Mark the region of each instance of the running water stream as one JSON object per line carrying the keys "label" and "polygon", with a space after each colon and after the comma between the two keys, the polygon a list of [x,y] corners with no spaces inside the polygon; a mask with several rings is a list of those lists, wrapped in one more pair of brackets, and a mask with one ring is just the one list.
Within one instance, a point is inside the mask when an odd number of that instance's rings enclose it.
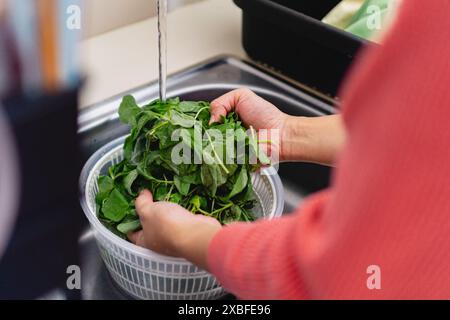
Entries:
{"label": "running water stream", "polygon": [[158,0],[157,4],[158,18],[158,37],[159,59],[159,95],[160,101],[165,102],[166,100],[166,89],[167,67],[167,0]]}

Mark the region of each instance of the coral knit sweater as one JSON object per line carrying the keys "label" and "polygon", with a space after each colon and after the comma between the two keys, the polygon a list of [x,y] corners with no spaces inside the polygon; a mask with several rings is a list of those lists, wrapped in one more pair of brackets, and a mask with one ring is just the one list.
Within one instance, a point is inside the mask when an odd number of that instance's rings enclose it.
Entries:
{"label": "coral knit sweater", "polygon": [[[313,196],[294,214],[272,221],[263,221],[251,224],[236,224],[223,228],[213,239],[209,247],[208,260],[211,272],[216,275],[225,288],[243,299],[450,299],[450,0],[405,0],[397,20],[382,47],[367,50],[358,63],[344,91],[342,112],[348,135],[347,145],[341,154],[329,189]],[[366,283],[378,284],[370,275],[378,275],[378,266],[381,289],[369,289]]]}

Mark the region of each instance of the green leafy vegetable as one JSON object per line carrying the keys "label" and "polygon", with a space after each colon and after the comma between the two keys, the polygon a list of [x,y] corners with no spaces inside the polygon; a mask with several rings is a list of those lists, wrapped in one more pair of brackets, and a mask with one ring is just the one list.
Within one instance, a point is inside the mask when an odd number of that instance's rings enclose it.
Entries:
{"label": "green leafy vegetable", "polygon": [[136,124],[136,115],[141,111],[139,107],[138,107],[134,98],[135,97],[129,96],[125,96],[119,108],[119,114],[120,120],[124,123],[132,125]]}
{"label": "green leafy vegetable", "polygon": [[180,194],[184,196],[187,196],[189,192],[190,187],[190,183],[188,182],[183,181],[178,175],[175,175],[174,178],[174,183]]}
{"label": "green leafy vegetable", "polygon": [[100,203],[101,203],[108,197],[110,193],[114,188],[114,183],[112,178],[108,176],[100,176],[98,180],[98,192],[96,196],[96,201]]}
{"label": "green leafy vegetable", "polygon": [[240,193],[246,188],[248,184],[248,180],[249,180],[247,171],[245,167],[243,167],[240,172],[234,185],[229,195],[230,199],[231,198]]}
{"label": "green leafy vegetable", "polygon": [[124,181],[123,183],[126,190],[130,195],[135,195],[136,193],[132,191],[132,186],[135,181],[138,177],[138,173],[137,169],[135,169],[131,171],[125,176]]}
{"label": "green leafy vegetable", "polygon": [[[253,221],[255,218],[251,211],[255,203],[250,174],[258,169],[261,164],[267,164],[268,159],[257,152],[256,132],[251,128],[249,136],[234,112],[222,118],[222,123],[209,124],[210,116],[210,107],[208,102],[181,101],[171,98],[165,103],[155,101],[140,108],[132,96],[124,97],[119,109],[120,120],[124,123],[130,125],[130,134],[124,142],[124,161],[109,167],[107,174],[98,178],[98,192],[96,197],[97,213],[101,222],[114,233],[125,239],[127,233],[141,229],[140,222],[134,207],[134,200],[141,190],[148,189],[152,192],[155,201],[168,201],[179,204],[194,213],[214,217],[223,224],[235,221]],[[237,143],[245,144],[245,154],[236,155]],[[225,161],[230,145],[235,156],[233,162]],[[257,154],[260,164],[250,164],[250,156],[252,152]],[[173,161],[174,154],[190,161]],[[225,142],[231,137],[231,145]]]}
{"label": "green leafy vegetable", "polygon": [[117,230],[122,233],[125,234],[139,230],[141,228],[141,224],[139,219],[135,219],[127,222],[123,222],[118,225],[117,226]]}
{"label": "green leafy vegetable", "polygon": [[119,222],[126,216],[129,205],[126,199],[118,189],[114,189],[109,196],[103,203],[101,211],[104,215],[104,217],[114,222]]}

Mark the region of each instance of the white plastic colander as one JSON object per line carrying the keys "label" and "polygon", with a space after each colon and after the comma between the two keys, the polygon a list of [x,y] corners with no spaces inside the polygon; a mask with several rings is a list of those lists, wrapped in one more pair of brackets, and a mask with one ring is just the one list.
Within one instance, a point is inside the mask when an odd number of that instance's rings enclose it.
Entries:
{"label": "white plastic colander", "polygon": [[[197,300],[218,299],[224,296],[225,292],[218,282],[215,277],[184,259],[164,256],[126,241],[115,235],[102,225],[96,215],[96,205],[95,198],[98,191],[97,179],[99,175],[106,174],[107,170],[111,165],[119,163],[123,158],[123,145],[125,136],[111,142],[100,149],[88,160],[83,169],[80,176],[81,198],[81,204],[94,232],[102,258],[108,270],[118,286],[131,296],[139,299],[190,300]],[[273,168],[266,168],[252,175],[253,188],[258,201],[252,212],[260,218],[270,219],[281,216],[284,204],[283,189],[280,178]]]}

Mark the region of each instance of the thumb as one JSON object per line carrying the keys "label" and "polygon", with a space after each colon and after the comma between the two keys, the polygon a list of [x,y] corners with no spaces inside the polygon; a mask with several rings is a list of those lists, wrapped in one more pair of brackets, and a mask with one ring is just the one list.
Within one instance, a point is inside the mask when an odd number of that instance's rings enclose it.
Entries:
{"label": "thumb", "polygon": [[140,217],[143,215],[148,214],[151,212],[151,208],[153,203],[153,198],[152,193],[148,190],[143,190],[138,197],[135,202],[135,205],[136,211]]}

